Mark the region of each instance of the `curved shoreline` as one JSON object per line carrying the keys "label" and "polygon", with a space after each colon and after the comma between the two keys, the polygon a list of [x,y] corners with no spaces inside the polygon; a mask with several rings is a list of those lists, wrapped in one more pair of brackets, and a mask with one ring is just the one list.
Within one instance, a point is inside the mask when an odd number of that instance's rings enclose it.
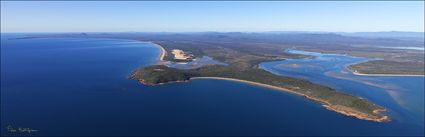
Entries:
{"label": "curved shoreline", "polygon": [[[269,85],[261,83],[238,79],[221,77],[192,77],[191,80],[202,79],[209,79],[224,80],[240,82],[250,84],[257,86],[283,91],[295,94],[296,95],[302,96],[317,102],[321,103],[323,107],[327,108],[326,109],[334,111],[344,115],[349,116],[355,117],[359,119],[368,120],[378,122],[385,122],[390,121],[390,117],[386,116],[383,116],[379,118],[373,118],[369,115],[352,109],[351,108],[339,105],[334,105],[325,100],[324,100],[306,95],[286,88]],[[377,110],[373,110],[373,113],[378,114],[380,114],[380,112],[384,112],[388,110],[384,109],[375,109]]]}
{"label": "curved shoreline", "polygon": [[[257,86],[264,87],[281,91],[292,93],[296,95],[303,96],[311,100],[321,103],[323,107],[324,107],[329,110],[331,110],[344,115],[349,116],[355,117],[359,119],[366,120],[368,120],[376,122],[385,122],[390,121],[390,117],[385,115],[381,117],[372,116],[368,114],[361,112],[355,110],[344,106],[331,104],[330,102],[314,97],[309,96],[286,88],[274,86],[256,82],[238,79],[221,77],[193,77],[189,79],[191,80],[202,79],[211,79],[224,80],[233,81],[251,84]],[[162,46],[153,42],[150,42],[161,49],[161,53],[159,58],[159,62],[158,64],[165,62],[164,57],[165,57],[167,52],[166,51]],[[384,112],[388,110],[384,109],[375,109],[377,110],[373,110],[373,113],[378,114],[380,114],[380,112]],[[187,81],[174,81],[177,82],[189,82]],[[139,81],[143,84],[146,84],[142,81]],[[157,83],[160,84],[166,84],[164,83]]]}
{"label": "curved shoreline", "polygon": [[350,69],[352,73],[352,74],[360,76],[400,76],[415,77],[425,77],[425,75],[417,75],[401,74],[370,74],[355,72],[354,71]]}
{"label": "curved shoreline", "polygon": [[160,45],[153,42],[149,42],[152,44],[158,47],[159,48],[160,48],[159,62],[165,61],[164,60],[164,59],[167,53],[165,49]]}
{"label": "curved shoreline", "polygon": [[[407,74],[376,74],[378,73],[373,74],[361,73],[354,69],[350,67],[350,66],[359,64],[371,61],[378,60],[385,60],[381,58],[369,58],[369,59],[362,61],[353,63],[345,64],[344,67],[350,71],[353,75],[364,76],[392,76],[397,77],[401,76],[412,77],[425,77],[425,75]],[[331,54],[338,55],[342,55],[344,54],[332,53],[322,53],[321,51],[321,54]],[[351,56],[353,57],[358,57],[365,58],[367,57],[355,56]],[[313,51],[306,51],[309,52],[315,52]],[[304,55],[303,53],[302,55]],[[348,55],[350,56],[352,55]]]}
{"label": "curved shoreline", "polygon": [[369,74],[357,72],[359,71],[350,67],[350,66],[363,63],[365,62],[372,61],[370,60],[366,60],[368,61],[363,61],[355,63],[346,64],[344,67],[348,70],[354,75],[361,76],[392,76],[397,77],[401,76],[412,77],[425,77],[425,75],[418,75],[410,74],[412,75],[406,74]]}

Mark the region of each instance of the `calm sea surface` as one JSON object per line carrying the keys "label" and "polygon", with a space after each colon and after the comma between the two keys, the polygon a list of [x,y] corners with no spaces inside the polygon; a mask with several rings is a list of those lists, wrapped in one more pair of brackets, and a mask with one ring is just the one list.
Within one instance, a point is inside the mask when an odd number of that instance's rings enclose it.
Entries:
{"label": "calm sea surface", "polygon": [[[291,60],[287,62],[267,62],[260,66],[279,75],[288,75],[308,79],[314,82],[327,85],[342,91],[369,99],[389,109],[394,118],[393,122],[383,123],[371,122],[341,115],[325,109],[318,104],[301,97],[283,92],[242,83],[218,80],[195,80],[189,83],[177,83],[151,87],[142,85],[135,81],[126,78],[134,69],[155,64],[160,51],[157,47],[143,42],[128,40],[106,39],[11,39],[19,35],[2,34],[1,43],[1,135],[166,135],[423,135],[424,100],[423,95],[423,77],[372,77],[356,76],[341,71],[341,66],[347,63],[345,57],[334,56],[332,63],[315,64],[313,59]],[[38,131],[29,133],[9,132],[6,128],[30,128]],[[349,64],[358,59],[347,57]],[[299,69],[289,68],[298,66],[290,64],[298,64]],[[317,65],[309,69],[308,65]]]}

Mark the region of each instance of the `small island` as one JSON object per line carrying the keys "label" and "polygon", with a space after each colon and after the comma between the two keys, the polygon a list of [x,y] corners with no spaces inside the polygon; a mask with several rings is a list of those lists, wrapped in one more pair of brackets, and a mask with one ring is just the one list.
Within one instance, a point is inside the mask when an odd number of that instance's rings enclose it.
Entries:
{"label": "small island", "polygon": [[[390,117],[382,114],[386,109],[370,102],[368,100],[364,99],[337,91],[331,88],[315,84],[305,80],[276,75],[262,69],[258,68],[258,63],[266,61],[281,60],[283,57],[262,55],[254,55],[243,52],[223,48],[219,48],[218,51],[210,51],[213,49],[206,49],[199,52],[190,52],[194,55],[200,54],[204,55],[208,55],[225,62],[230,65],[208,65],[193,69],[179,69],[166,66],[161,64],[166,59],[171,59],[166,61],[181,60],[181,56],[169,56],[170,50],[175,53],[175,43],[162,43],[160,59],[159,64],[143,68],[140,68],[134,71],[129,78],[134,79],[145,85],[153,86],[167,83],[178,82],[188,82],[194,79],[213,79],[228,80],[242,82],[264,87],[271,88],[291,93],[302,96],[322,104],[325,108],[348,116],[352,116],[360,119],[378,122],[383,122],[390,121]],[[183,49],[178,52],[183,54]]]}

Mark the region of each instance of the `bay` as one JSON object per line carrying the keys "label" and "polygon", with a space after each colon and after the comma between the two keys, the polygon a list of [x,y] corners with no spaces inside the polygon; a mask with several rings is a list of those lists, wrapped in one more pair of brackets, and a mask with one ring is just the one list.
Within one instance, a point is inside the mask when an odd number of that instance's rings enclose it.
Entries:
{"label": "bay", "polygon": [[[397,119],[388,123],[379,123],[361,120],[352,117],[348,117],[325,109],[318,104],[301,97],[284,92],[232,81],[212,80],[194,80],[188,83],[176,83],[157,86],[145,86],[127,78],[131,71],[137,68],[155,64],[158,59],[159,49],[149,43],[131,40],[109,39],[54,38],[32,39],[13,39],[12,35],[2,34],[1,47],[1,125],[2,135],[14,135],[19,134],[8,132],[6,127],[27,127],[38,131],[31,133],[18,133],[22,135],[173,135],[424,135],[423,125],[413,122],[405,122]],[[345,84],[329,84],[345,92],[354,93],[372,99],[380,104],[397,102],[384,99],[374,99],[374,94],[351,92],[345,89]],[[406,115],[415,118],[415,115]]]}

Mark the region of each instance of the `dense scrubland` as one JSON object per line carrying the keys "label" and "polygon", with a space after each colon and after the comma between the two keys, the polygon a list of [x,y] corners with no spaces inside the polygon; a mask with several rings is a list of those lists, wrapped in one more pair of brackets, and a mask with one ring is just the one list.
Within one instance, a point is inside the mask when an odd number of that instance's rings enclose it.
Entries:
{"label": "dense scrubland", "polygon": [[[402,46],[411,47],[424,47],[424,41],[411,41],[402,39],[390,38],[371,38],[347,36],[331,33],[312,34],[308,33],[229,33],[206,32],[204,33],[112,33],[68,34],[57,34],[47,36],[49,37],[85,37],[130,39],[144,41],[149,41],[161,45],[167,53],[164,59],[168,61],[176,61],[170,54],[172,49],[179,49],[190,53],[195,57],[208,56],[228,64],[227,66],[217,65],[210,65],[195,69],[183,70],[168,67],[161,65],[156,65],[138,69],[134,71],[130,77],[148,85],[154,85],[164,83],[189,81],[195,77],[219,77],[243,80],[273,86],[301,95],[318,102],[324,104],[327,108],[343,114],[357,117],[357,118],[376,121],[388,121],[389,118],[380,113],[384,108],[364,99],[340,92],[325,86],[318,85],[305,80],[282,76],[279,76],[258,68],[258,64],[265,61],[282,60],[288,58],[304,58],[309,56],[285,53],[283,49],[292,48],[310,51],[330,53],[350,54],[356,56],[379,58],[383,59],[353,65],[349,67],[360,72],[370,73],[419,74],[424,74],[423,66],[424,64],[423,51],[407,50],[399,50],[383,48],[381,46],[398,47]],[[36,35],[32,37],[46,37],[46,35]]]}

